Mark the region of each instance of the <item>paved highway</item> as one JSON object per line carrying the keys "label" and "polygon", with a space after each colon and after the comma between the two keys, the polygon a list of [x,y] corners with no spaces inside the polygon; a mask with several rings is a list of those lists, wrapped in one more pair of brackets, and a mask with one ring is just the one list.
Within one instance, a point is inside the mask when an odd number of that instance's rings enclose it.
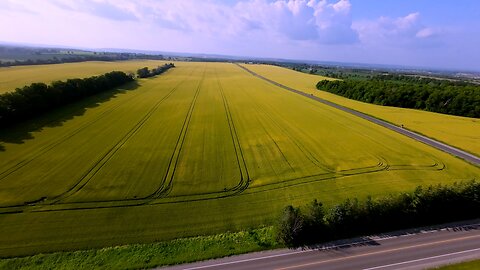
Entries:
{"label": "paved highway", "polygon": [[395,236],[374,237],[365,239],[353,244],[343,245],[334,245],[316,249],[294,250],[285,249],[254,253],[214,260],[176,266],[162,269],[177,270],[216,270],[220,269],[239,270],[249,269],[276,270],[308,270],[312,269],[333,270],[344,270],[361,269],[365,270],[424,269],[452,263],[475,259],[480,259],[480,224],[453,227],[411,234],[403,234]]}
{"label": "paved highway", "polygon": [[419,134],[398,126],[392,124],[374,117],[346,107],[337,104],[312,95],[303,92],[289,87],[269,79],[258,74],[250,70],[243,66],[236,64],[241,68],[248,72],[254,76],[259,78],[284,89],[306,97],[343,111],[354,115],[402,134],[409,137],[426,144],[443,151],[463,159],[480,167],[480,157],[477,156],[438,141]]}

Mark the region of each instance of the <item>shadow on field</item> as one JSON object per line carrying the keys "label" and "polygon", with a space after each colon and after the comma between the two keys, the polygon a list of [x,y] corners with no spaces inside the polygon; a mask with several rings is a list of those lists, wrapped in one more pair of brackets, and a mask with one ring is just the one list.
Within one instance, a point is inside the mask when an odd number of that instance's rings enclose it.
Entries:
{"label": "shadow on field", "polygon": [[98,107],[103,103],[115,98],[119,95],[137,89],[140,85],[135,81],[109,91],[103,92],[93,96],[88,97],[77,102],[72,103],[41,115],[32,119],[11,126],[0,130],[0,152],[6,151],[5,143],[21,144],[28,140],[35,138],[31,133],[41,131],[46,127],[56,127],[63,126],[64,123],[76,117],[84,115],[87,109]]}

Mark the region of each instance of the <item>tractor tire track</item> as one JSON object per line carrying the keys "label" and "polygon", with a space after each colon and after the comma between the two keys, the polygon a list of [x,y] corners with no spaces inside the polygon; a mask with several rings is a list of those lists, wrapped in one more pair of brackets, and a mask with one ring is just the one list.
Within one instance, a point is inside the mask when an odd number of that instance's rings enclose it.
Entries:
{"label": "tractor tire track", "polygon": [[270,122],[274,124],[286,137],[288,137],[307,158],[313,164],[319,168],[326,171],[331,173],[336,172],[332,169],[322,164],[312,152],[299,141],[296,137],[292,135],[288,129],[280,124],[260,105],[247,93],[247,94],[252,102],[259,111],[263,112],[263,115],[270,120]]}
{"label": "tractor tire track", "polygon": [[358,117],[391,130],[408,137],[414,140],[425,144],[447,153],[462,159],[475,165],[480,167],[480,157],[466,152],[454,147],[411,131],[397,126],[369,115],[346,107],[309,94],[303,92],[284,85],[269,79],[258,74],[239,64],[234,64],[253,76],[286,90],[322,103],[329,106]]}
{"label": "tractor tire track", "polygon": [[[313,175],[290,179],[278,183],[270,183],[249,188],[248,192],[236,192],[232,189],[233,192],[214,192],[197,195],[186,195],[171,197],[164,197],[132,199],[124,200],[112,201],[108,203],[104,201],[99,201],[97,205],[91,202],[74,202],[61,204],[49,205],[30,205],[23,207],[17,206],[13,207],[0,207],[0,214],[6,214],[23,212],[27,208],[34,212],[61,211],[88,209],[113,208],[120,207],[131,207],[143,205],[147,202],[150,204],[164,204],[196,201],[209,200],[223,198],[235,195],[244,195],[254,193],[273,191],[286,188],[293,186],[302,185],[325,180],[342,178],[348,176],[376,173],[386,169],[381,167],[386,167],[387,170],[442,170],[446,166],[441,162],[436,161],[434,165],[388,165],[385,160],[380,158],[386,162],[381,161],[375,166],[343,170],[333,173],[326,173]],[[358,171],[367,168],[379,168],[378,170]],[[233,124],[234,132],[238,142],[238,136]],[[230,109],[228,108],[228,112],[231,119]],[[172,156],[169,166],[172,163],[173,155]],[[243,163],[246,164],[244,159],[242,154]],[[162,191],[163,183],[159,190]],[[225,101],[228,107],[228,102],[225,98]],[[182,132],[185,125],[185,121],[182,128]],[[197,95],[200,88],[197,88]],[[221,94],[223,99],[224,93]],[[243,149],[239,148],[240,152]],[[179,157],[177,155],[177,162]]]}
{"label": "tractor tire track", "polygon": [[101,170],[123,145],[129,141],[144,125],[154,113],[163,102],[167,99],[177,90],[180,85],[186,81],[186,79],[180,82],[174,87],[170,91],[170,92],[158,101],[154,105],[127,133],[112,147],[98,160],[97,160],[91,168],[85,172],[81,178],[68,190],[61,194],[46,201],[46,203],[51,204],[57,203],[72,196],[77,193],[95,176],[97,172]]}
{"label": "tractor tire track", "polygon": [[165,197],[170,193],[173,184],[173,180],[182,149],[186,136],[191,119],[199,93],[205,77],[206,68],[205,67],[201,79],[198,85],[193,98],[186,116],[183,123],[181,131],[178,138],[172,155],[169,161],[168,168],[159,188],[155,192],[146,198],[156,199],[160,197]]}
{"label": "tractor tire track", "polygon": [[228,125],[229,125],[230,133],[232,140],[239,169],[241,178],[239,183],[234,187],[226,191],[237,191],[241,192],[247,188],[248,188],[250,181],[251,181],[246,163],[243,152],[238,135],[232,116],[231,111],[229,107],[228,101],[225,95],[223,86],[218,78],[217,72],[215,70],[215,74],[223,102]]}
{"label": "tractor tire track", "polygon": [[[284,135],[288,137],[307,158],[309,160],[316,166],[321,169],[327,172],[342,175],[352,175],[359,171],[370,169],[373,171],[383,170],[387,170],[390,166],[387,160],[381,157],[375,157],[377,160],[377,164],[372,166],[359,167],[355,168],[340,170],[336,170],[325,165],[321,162],[311,150],[302,143],[299,139],[292,135],[290,130],[283,126],[274,119],[271,115],[266,112],[264,108],[261,108],[259,104],[256,104],[257,108],[263,111],[265,116],[280,130],[282,131]],[[307,177],[312,177],[310,176],[304,176]]]}
{"label": "tractor tire track", "polygon": [[[313,98],[311,96],[297,90],[295,90],[275,82],[262,76],[257,74],[243,66],[235,64],[250,74],[263,80],[274,85],[285,89],[297,93],[301,94],[309,98]],[[401,165],[397,165],[389,164],[387,160],[381,157],[376,157],[382,165],[370,167],[379,167],[383,170],[400,170],[395,168],[398,166],[403,166]],[[331,172],[348,175],[354,175],[356,172],[367,169],[369,167],[360,167],[362,168],[345,169],[347,170],[335,171],[328,168],[323,168]],[[302,149],[309,149],[305,148],[301,142],[298,142],[287,133],[289,133],[286,128],[279,124],[268,114],[266,114],[278,128],[285,130],[285,135],[289,136],[294,143],[299,147],[303,146]],[[365,135],[354,130],[353,131],[359,135],[383,148],[389,147]],[[433,156],[429,155],[430,158],[435,162],[440,163],[442,167],[438,170],[443,170],[445,166],[441,161],[437,161]],[[416,166],[414,165],[407,165],[411,169],[424,167],[426,166],[420,165]],[[312,153],[309,153],[318,163],[315,164],[322,166]],[[347,127],[346,125],[334,119],[332,119],[342,126]],[[339,109],[335,106],[333,106],[334,109]],[[374,171],[378,171],[375,168]],[[310,151],[304,150],[308,152]]]}
{"label": "tractor tire track", "polygon": [[148,92],[137,92],[137,94],[128,100],[127,100],[116,105],[110,109],[101,113],[98,117],[93,120],[86,123],[81,126],[73,131],[63,136],[57,140],[50,143],[36,151],[32,156],[17,163],[0,173],[0,181],[27,165],[42,155],[46,154],[57,146],[71,138],[90,126],[101,120],[116,110],[123,105],[132,101],[132,99],[136,99],[141,96]]}

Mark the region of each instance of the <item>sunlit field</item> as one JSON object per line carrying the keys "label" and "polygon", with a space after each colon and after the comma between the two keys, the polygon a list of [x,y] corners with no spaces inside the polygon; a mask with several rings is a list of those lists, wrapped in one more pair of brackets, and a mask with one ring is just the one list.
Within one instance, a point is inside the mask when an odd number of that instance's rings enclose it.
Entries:
{"label": "sunlit field", "polygon": [[[480,168],[372,123],[277,87],[251,75],[234,64],[224,63],[197,63],[177,62],[176,67],[157,77],[139,80],[139,86],[122,90],[106,100],[96,96],[45,116],[3,131],[0,138],[0,256],[22,255],[48,251],[98,247],[121,244],[158,241],[180,237],[239,230],[270,224],[286,204],[303,205],[315,198],[329,205],[351,197],[377,196],[412,189],[416,186],[478,178]],[[286,70],[283,83],[306,90],[310,82],[306,83],[301,74]],[[279,80],[284,69],[266,66],[248,66],[255,71]],[[126,67],[113,64],[108,69],[124,69],[137,67],[139,63]],[[80,71],[87,73],[83,64],[75,64]],[[394,109],[368,105],[380,111]],[[23,67],[17,72],[27,72],[29,67]],[[464,118],[450,117],[457,122]]]}
{"label": "sunlit field", "polygon": [[165,61],[147,60],[133,60],[129,61],[105,62],[98,61],[94,61],[75,63],[54,64],[44,65],[4,67],[0,67],[0,93],[16,90],[14,89],[37,82],[49,83],[56,80],[62,80],[74,78],[83,78],[106,73],[114,70],[127,72],[128,73],[135,73],[137,69],[144,67],[154,68],[165,63]]}
{"label": "sunlit field", "polygon": [[349,99],[326,92],[317,90],[315,87],[318,81],[329,78],[320,76],[307,74],[280,67],[267,65],[245,65],[251,70],[270,79],[298,90],[313,94],[319,97],[393,123],[397,125],[404,125],[405,128],[412,130],[475,154],[480,155],[480,119],[456,116],[411,109],[400,108],[383,106],[365,103]]}

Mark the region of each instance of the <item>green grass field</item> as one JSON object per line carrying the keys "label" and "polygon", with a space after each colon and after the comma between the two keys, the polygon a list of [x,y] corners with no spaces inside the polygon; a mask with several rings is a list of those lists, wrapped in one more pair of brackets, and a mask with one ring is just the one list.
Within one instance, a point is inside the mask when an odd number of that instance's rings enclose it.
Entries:
{"label": "green grass field", "polygon": [[134,60],[130,61],[105,62],[95,61],[74,63],[43,65],[4,67],[0,67],[0,94],[6,92],[12,91],[16,88],[31,84],[31,83],[40,82],[49,83],[56,80],[63,80],[73,78],[83,78],[106,73],[114,70],[135,73],[137,69],[141,68],[146,66],[150,68],[156,67],[165,63],[165,61],[147,60]]}
{"label": "green grass field", "polygon": [[475,154],[480,156],[480,119],[456,116],[411,109],[383,106],[366,103],[346,98],[330,93],[316,89],[316,85],[318,81],[329,78],[320,76],[307,74],[280,67],[267,65],[245,65],[251,70],[265,77],[301,91],[312,94],[324,99],[373,116],[390,122],[399,125],[404,125],[405,128],[412,130]]}
{"label": "green grass field", "polygon": [[480,169],[394,132],[272,85],[251,75],[235,65],[226,63],[181,63],[161,76],[139,81],[140,86],[116,92],[105,99],[97,96],[0,133],[0,256],[15,256],[54,251],[102,247],[129,243],[152,242],[177,238],[245,229],[270,224],[286,204],[303,205],[315,198],[329,205],[350,197],[374,196],[412,189],[416,186],[479,178]]}
{"label": "green grass field", "polygon": [[480,260],[475,260],[473,261],[466,262],[462,263],[454,264],[442,267],[434,268],[431,269],[446,270],[473,270],[480,269]]}

